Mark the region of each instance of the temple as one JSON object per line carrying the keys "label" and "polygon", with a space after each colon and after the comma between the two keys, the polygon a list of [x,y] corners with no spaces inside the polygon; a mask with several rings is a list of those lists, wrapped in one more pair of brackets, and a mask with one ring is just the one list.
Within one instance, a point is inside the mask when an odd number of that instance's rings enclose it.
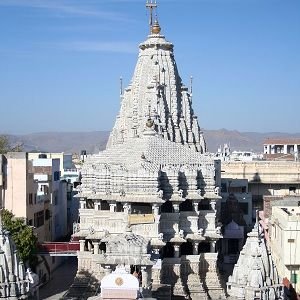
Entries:
{"label": "temple", "polygon": [[240,253],[239,259],[235,265],[232,274],[229,278],[227,284],[227,291],[231,299],[249,300],[256,299],[271,299],[273,300],[284,299],[283,294],[283,288],[278,275],[277,269],[273,261],[270,250],[268,249],[262,228],[257,221],[252,231],[247,235],[248,237],[244,246]]}
{"label": "temple", "polygon": [[218,222],[220,203],[219,189],[220,185],[220,162],[207,153],[205,141],[192,107],[192,93],[182,82],[177,69],[172,45],[161,33],[161,29],[157,19],[153,19],[152,11],[156,9],[156,3],[147,2],[150,13],[150,33],[145,42],[139,44],[139,55],[131,83],[121,94],[121,108],[105,150],[95,155],[88,156],[82,168],[82,184],[79,190],[80,204],[80,221],[73,236],[80,241],[80,250],[78,254],[78,272],[88,274],[99,281],[115,271],[118,266],[123,266],[130,274],[137,274],[140,290],[144,297],[153,297],[159,299],[170,299],[171,295],[184,299],[225,299],[225,292],[217,266],[219,240],[222,236],[220,223]]}

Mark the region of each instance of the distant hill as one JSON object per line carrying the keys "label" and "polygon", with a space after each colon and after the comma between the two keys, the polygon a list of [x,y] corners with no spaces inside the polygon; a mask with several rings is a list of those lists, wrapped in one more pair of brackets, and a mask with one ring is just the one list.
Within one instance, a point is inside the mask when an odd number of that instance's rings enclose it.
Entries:
{"label": "distant hill", "polygon": [[[10,135],[9,137],[12,144],[23,143],[25,151],[60,152],[73,153],[80,153],[81,150],[87,150],[88,153],[96,153],[105,148],[109,135],[109,131],[95,131],[93,132],[51,132],[37,133],[22,135]],[[292,134],[276,132],[268,133],[246,132],[232,131],[224,129],[218,130],[204,130],[204,135],[207,143],[208,151],[212,152],[216,152],[218,147],[225,143],[229,144],[232,150],[252,150],[256,152],[263,152],[263,142],[266,138],[271,137],[291,138],[293,137],[300,138],[300,133]]]}

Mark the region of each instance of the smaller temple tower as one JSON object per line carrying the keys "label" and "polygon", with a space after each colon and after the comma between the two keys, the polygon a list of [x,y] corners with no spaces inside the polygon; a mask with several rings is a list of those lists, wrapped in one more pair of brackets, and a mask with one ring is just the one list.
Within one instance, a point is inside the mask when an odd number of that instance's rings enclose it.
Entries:
{"label": "smaller temple tower", "polygon": [[227,284],[227,292],[230,296],[230,299],[248,300],[259,299],[270,299],[275,300],[282,299],[282,286],[279,279],[277,271],[263,235],[262,229],[257,220],[252,232],[248,233],[248,237],[244,246],[240,253],[238,261],[235,265],[232,275],[229,278]]}

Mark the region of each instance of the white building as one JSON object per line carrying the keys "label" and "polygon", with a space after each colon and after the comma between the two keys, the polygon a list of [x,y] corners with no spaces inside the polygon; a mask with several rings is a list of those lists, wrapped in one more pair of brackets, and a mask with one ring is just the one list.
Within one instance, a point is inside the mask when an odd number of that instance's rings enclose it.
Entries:
{"label": "white building", "polygon": [[300,206],[272,206],[272,214],[269,221],[270,239],[270,243],[272,254],[280,276],[282,278],[287,278],[294,286],[298,294],[300,294],[300,256],[299,252],[300,246]]}

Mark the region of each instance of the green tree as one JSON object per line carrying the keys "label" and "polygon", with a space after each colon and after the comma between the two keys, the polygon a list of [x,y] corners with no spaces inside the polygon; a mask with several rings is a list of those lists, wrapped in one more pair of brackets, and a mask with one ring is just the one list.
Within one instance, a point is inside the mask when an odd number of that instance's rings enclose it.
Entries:
{"label": "green tree", "polygon": [[4,135],[0,135],[0,154],[4,154],[8,152],[19,152],[23,150],[23,146],[22,144],[18,144],[14,146],[11,145],[9,140],[8,136]]}
{"label": "green tree", "polygon": [[36,250],[37,241],[37,237],[33,232],[33,228],[27,225],[24,218],[18,218],[13,215],[13,213],[5,209],[1,211],[3,226],[4,228],[9,231],[12,238],[16,245],[17,250],[20,258],[23,262],[27,263],[33,267],[36,260],[34,254]]}

